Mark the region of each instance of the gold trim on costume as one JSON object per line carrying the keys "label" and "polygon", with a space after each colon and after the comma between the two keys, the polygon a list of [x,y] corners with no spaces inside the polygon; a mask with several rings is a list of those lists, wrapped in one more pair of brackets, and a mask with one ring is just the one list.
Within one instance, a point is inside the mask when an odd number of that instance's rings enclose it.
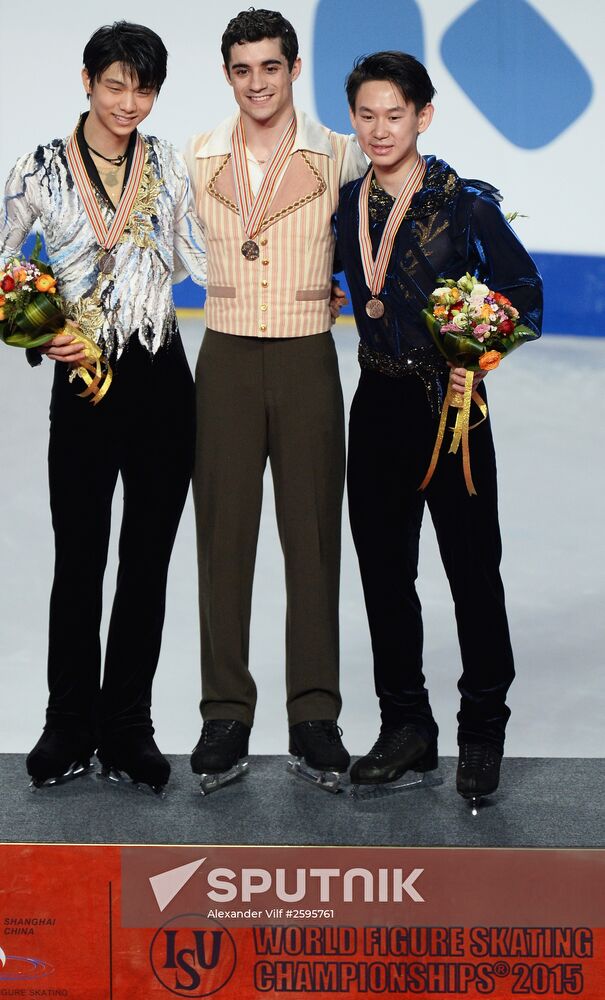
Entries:
{"label": "gold trim on costume", "polygon": [[[327,190],[327,184],[319,171],[310,160],[303,150],[298,150],[302,158],[317,180],[317,186],[313,191],[291,203],[276,213],[264,219],[260,227],[259,232],[266,230],[269,226],[319,197]],[[207,192],[236,214],[240,214],[236,204],[217,190],[215,182],[231,159],[230,154],[228,154],[206,185]]]}

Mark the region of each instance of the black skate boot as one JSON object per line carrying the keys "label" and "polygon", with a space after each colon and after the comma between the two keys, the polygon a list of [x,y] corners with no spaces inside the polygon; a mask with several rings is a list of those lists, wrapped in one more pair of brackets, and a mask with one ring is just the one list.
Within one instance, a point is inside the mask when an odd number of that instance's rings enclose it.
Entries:
{"label": "black skate boot", "polygon": [[242,759],[248,755],[250,727],[237,720],[212,719],[204,722],[200,738],[191,755],[191,767],[193,772],[201,776],[200,789],[202,795],[206,795],[229,783],[248,771],[248,762]]}
{"label": "black skate boot", "polygon": [[170,765],[157,746],[152,734],[133,729],[104,735],[97,750],[97,757],[103,767],[99,777],[115,785],[131,784],[142,791],[147,785],[157,796],[164,797],[165,789],[171,770]]}
{"label": "black skate boot", "polygon": [[368,754],[358,759],[351,768],[352,796],[358,798],[381,795],[420,786],[432,786],[443,783],[438,771],[437,738],[431,741],[412,725],[406,724],[401,726],[390,726],[382,725],[378,739]]}
{"label": "black skate boot", "polygon": [[88,732],[53,729],[45,727],[39,740],[26,758],[26,767],[31,779],[30,786],[32,790],[43,787],[51,787],[62,784],[88,773],[92,770],[90,758],[94,752],[95,744],[94,738]]}
{"label": "black skate boot", "polygon": [[473,815],[476,817],[481,798],[489,795],[498,790],[502,753],[494,747],[488,744],[462,743],[459,748],[459,756],[456,780],[457,792],[469,802]]}
{"label": "black skate boot", "polygon": [[294,757],[288,763],[288,769],[293,773],[327,791],[335,793],[341,791],[341,775],[347,771],[350,763],[350,757],[341,740],[342,731],[334,720],[311,720],[292,725],[289,730],[289,751]]}

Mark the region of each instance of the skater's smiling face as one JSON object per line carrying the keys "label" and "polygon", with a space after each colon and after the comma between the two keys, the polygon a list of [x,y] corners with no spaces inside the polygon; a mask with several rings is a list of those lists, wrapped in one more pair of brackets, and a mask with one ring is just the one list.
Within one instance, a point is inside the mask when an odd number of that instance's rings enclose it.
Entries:
{"label": "skater's smiling face", "polygon": [[229,64],[224,66],[225,77],[233,89],[235,99],[243,115],[262,125],[279,124],[282,120],[286,122],[293,113],[292,83],[299,76],[301,65],[300,58],[296,57],[290,69],[279,38],[266,38],[256,42],[244,42],[235,44],[230,48]]}
{"label": "skater's smiling face", "polygon": [[131,134],[148,115],[166,77],[167,52],[162,40],[155,32],[143,25],[122,21],[99,28],[93,34],[84,48],[82,78],[90,103],[90,112],[84,127],[86,139],[102,154],[114,155],[125,150]]}
{"label": "skater's smiling face", "polygon": [[86,135],[93,146],[98,141],[101,152],[115,148],[116,141],[127,142],[129,136],[149,114],[153,106],[157,93],[155,88],[142,86],[137,76],[129,71],[127,67],[117,61],[107,67],[98,78],[91,80],[86,69],[82,69],[82,79],[90,101],[90,111],[86,125]]}
{"label": "skater's smiling face", "polygon": [[413,103],[407,100],[401,90],[389,80],[371,80],[362,83],[356,94],[354,107],[350,108],[350,117],[362,149],[372,162],[377,173],[385,173],[402,182],[414,163],[417,155],[417,137],[429,127],[433,114],[433,105],[428,103],[418,111]]}

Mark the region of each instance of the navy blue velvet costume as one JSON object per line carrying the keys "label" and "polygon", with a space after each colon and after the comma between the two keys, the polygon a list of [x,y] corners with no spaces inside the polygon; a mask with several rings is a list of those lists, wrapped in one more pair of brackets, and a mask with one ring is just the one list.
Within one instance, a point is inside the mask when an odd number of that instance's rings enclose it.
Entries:
{"label": "navy blue velvet costume", "polygon": [[[336,221],[338,257],[347,277],[360,339],[361,378],[351,408],[349,435],[348,490],[351,527],[359,560],[372,642],[375,684],[384,725],[413,725],[429,740],[436,739],[438,730],[430,708],[422,667],[423,628],[420,603],[416,591],[419,539],[425,499],[429,507],[454,602],[462,662],[458,743],[487,743],[501,752],[509,712],[504,699],[515,674],[500,571],[501,546],[497,507],[496,465],[489,419],[471,432],[471,461],[477,496],[468,496],[459,455],[449,455],[444,446],[434,476],[425,493],[418,492],[435,442],[440,404],[447,386],[448,370],[420,315],[440,276],[457,279],[467,271],[512,300],[525,324],[540,332],[542,308],[541,280],[534,263],[501,213],[497,189],[483,182],[462,180],[447,163],[429,155],[423,187],[415,196],[396,236],[381,297],[385,307],[383,318],[371,319],[364,310],[370,295],[363,273],[358,236],[360,179],[342,188]],[[370,228],[374,257],[394,199],[372,181],[369,196]]]}
{"label": "navy blue velvet costume", "polygon": [[[427,171],[422,189],[414,195],[411,205],[397,234],[381,298],[385,306],[384,316],[377,322],[366,315],[365,304],[370,297],[363,273],[358,236],[358,202],[363,177],[348,184],[341,189],[337,218],[338,256],[347,277],[360,338],[370,349],[398,357],[411,349],[433,346],[421,313],[439,277],[459,278],[467,271],[477,276],[492,289],[508,296],[521,314],[522,321],[539,333],[541,322],[541,281],[534,263],[521,244],[499,208],[500,194],[494,187],[481,181],[462,180],[448,164],[431,156],[426,156]],[[373,184],[370,199],[370,234],[375,255],[393,199]]]}

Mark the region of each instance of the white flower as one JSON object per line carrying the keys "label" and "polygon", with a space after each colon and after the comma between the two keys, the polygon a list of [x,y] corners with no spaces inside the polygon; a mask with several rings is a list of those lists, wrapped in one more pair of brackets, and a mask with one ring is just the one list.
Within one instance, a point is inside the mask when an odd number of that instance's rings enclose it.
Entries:
{"label": "white flower", "polygon": [[467,294],[471,292],[476,283],[476,279],[467,272],[464,276],[459,279],[458,284],[459,289]]}

